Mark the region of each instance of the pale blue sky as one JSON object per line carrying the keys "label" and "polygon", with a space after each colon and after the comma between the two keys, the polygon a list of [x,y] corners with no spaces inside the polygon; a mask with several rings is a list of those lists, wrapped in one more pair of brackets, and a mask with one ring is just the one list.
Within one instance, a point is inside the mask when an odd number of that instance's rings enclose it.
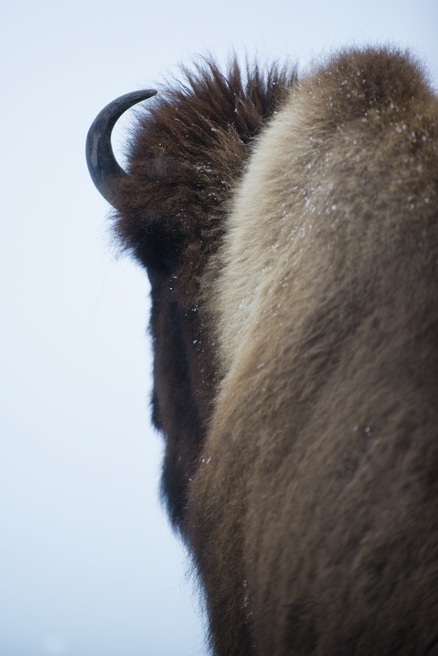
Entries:
{"label": "pale blue sky", "polygon": [[[150,353],[145,333],[148,314],[148,287],[144,274],[127,259],[116,259],[106,220],[107,207],[90,182],[84,159],[84,141],[90,122],[105,103],[126,91],[155,85],[196,54],[210,51],[223,61],[232,49],[269,60],[289,58],[305,68],[313,60],[343,45],[390,42],[411,49],[427,61],[434,83],[438,87],[437,3],[433,0],[370,0],[359,4],[348,1],[225,0],[216,4],[197,0],[152,2],[125,1],[17,2],[1,9],[2,157],[1,284],[0,481],[0,656],[201,656],[206,653],[194,595],[179,544],[172,535],[157,498],[162,443],[149,427]],[[116,140],[123,142],[123,129],[118,129]]]}

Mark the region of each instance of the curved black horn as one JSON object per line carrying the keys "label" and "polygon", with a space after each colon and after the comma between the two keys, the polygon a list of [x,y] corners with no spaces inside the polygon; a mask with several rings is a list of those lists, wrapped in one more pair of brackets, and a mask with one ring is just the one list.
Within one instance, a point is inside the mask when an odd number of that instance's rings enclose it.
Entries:
{"label": "curved black horn", "polygon": [[137,103],[155,95],[158,91],[151,89],[128,93],[117,98],[102,109],[93,122],[88,133],[86,143],[86,156],[88,168],[92,179],[97,189],[110,204],[117,207],[117,198],[115,181],[127,175],[125,171],[118,164],[114,155],[111,143],[111,133],[116,122],[125,111]]}

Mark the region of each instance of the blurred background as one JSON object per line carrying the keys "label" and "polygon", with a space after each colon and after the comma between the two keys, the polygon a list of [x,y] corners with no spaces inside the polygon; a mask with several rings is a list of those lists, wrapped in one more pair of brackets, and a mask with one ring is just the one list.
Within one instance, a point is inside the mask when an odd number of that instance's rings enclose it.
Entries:
{"label": "blurred background", "polygon": [[[79,656],[201,656],[207,653],[195,588],[186,555],[170,529],[158,499],[162,439],[150,429],[148,412],[151,358],[146,328],[148,317],[148,284],[145,274],[127,258],[117,255],[107,220],[108,207],[91,184],[83,157],[86,132],[96,113],[114,97],[131,90],[158,85],[198,54],[212,53],[223,63],[233,49],[241,57],[298,61],[300,70],[342,46],[387,43],[410,48],[426,63],[436,89],[438,84],[438,5],[435,0],[300,1],[289,0],[153,1],[126,0],[20,1],[2,4],[0,25],[2,102],[1,107],[1,211],[0,482],[0,656],[72,655]],[[121,160],[132,111],[117,128],[114,141]]]}

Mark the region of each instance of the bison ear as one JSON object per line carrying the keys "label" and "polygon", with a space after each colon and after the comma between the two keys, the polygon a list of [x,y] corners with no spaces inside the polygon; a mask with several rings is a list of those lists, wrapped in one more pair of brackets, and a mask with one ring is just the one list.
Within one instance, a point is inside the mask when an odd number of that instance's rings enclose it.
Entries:
{"label": "bison ear", "polygon": [[[164,164],[157,163],[151,172],[152,165],[149,158],[144,158],[140,165],[130,166],[130,175],[120,182],[119,192],[122,203],[115,216],[115,229],[122,245],[133,254],[138,261],[149,270],[164,274],[171,274],[178,268],[182,257],[189,246],[200,239],[201,221],[194,221],[194,215],[199,209],[189,214],[181,209],[187,202],[187,196],[191,196],[194,192],[187,192],[187,186],[180,180],[175,180],[175,164],[165,179],[157,180],[158,174],[164,174]],[[145,171],[145,160],[148,165]]]}
{"label": "bison ear", "polygon": [[177,152],[175,143],[171,141],[172,135],[154,135],[154,125],[147,125],[137,132],[129,159],[128,174],[119,182],[119,195],[120,203],[115,219],[115,227],[122,244],[133,253],[138,261],[150,271],[171,275],[179,268],[182,258],[191,270],[197,270],[202,263],[195,261],[203,249],[213,249],[222,224],[229,187],[224,183],[225,174],[210,161],[208,167],[200,156],[190,158]]}

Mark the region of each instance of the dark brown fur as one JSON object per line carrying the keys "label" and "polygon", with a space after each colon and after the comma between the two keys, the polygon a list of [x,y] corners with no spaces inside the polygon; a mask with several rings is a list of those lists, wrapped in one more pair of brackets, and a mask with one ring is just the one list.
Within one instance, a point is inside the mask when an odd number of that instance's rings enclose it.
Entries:
{"label": "dark brown fur", "polygon": [[206,61],[194,72],[184,71],[185,82],[161,91],[137,127],[129,158],[129,178],[123,182],[120,192],[121,209],[116,226],[123,243],[146,266],[152,285],[151,331],[154,345],[154,379],[153,412],[154,423],[167,436],[162,486],[173,524],[179,527],[184,513],[187,486],[194,472],[210,413],[217,377],[213,366],[214,350],[206,334],[204,310],[199,303],[199,279],[210,256],[216,251],[222,233],[231,192],[241,175],[254,138],[285,97],[287,90],[295,81],[295,71],[273,65],[265,72],[254,66],[243,73],[234,60],[224,75],[213,62]]}
{"label": "dark brown fur", "polygon": [[[245,85],[235,65],[226,80],[213,65],[189,80],[188,86],[170,93],[142,120],[134,141],[118,231],[147,268],[151,279],[156,421],[166,436],[164,487],[172,516],[190,546],[205,593],[214,656],[431,656],[438,653],[438,214],[438,102],[416,64],[400,53],[370,50],[343,53],[296,85],[294,75],[251,73]],[[280,109],[252,152],[252,140],[280,104]],[[249,167],[235,192],[250,151]]]}

